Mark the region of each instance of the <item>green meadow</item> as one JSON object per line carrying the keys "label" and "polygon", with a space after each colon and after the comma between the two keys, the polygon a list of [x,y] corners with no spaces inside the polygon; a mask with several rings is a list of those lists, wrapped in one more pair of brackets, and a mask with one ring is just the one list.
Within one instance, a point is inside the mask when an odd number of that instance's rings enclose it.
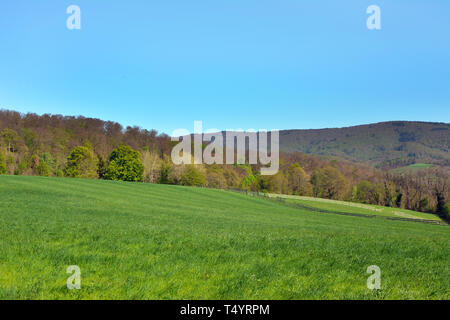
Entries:
{"label": "green meadow", "polygon": [[433,167],[433,164],[419,163],[415,163],[417,164],[413,164],[406,166],[394,169],[393,172],[399,173],[404,172],[413,172],[426,169]]}
{"label": "green meadow", "polygon": [[[450,299],[450,230],[448,226],[411,222],[338,215],[291,207],[275,201],[251,197],[235,192],[200,188],[93,180],[15,176],[0,176],[0,299]],[[67,267],[75,264],[81,268],[81,290],[70,290],[66,287]],[[368,290],[366,283],[369,275],[366,271],[372,264],[381,268],[381,290]]]}
{"label": "green meadow", "polygon": [[300,196],[288,195],[269,194],[269,197],[278,199],[281,198],[288,203],[305,205],[303,206],[341,213],[346,213],[366,215],[373,215],[382,217],[399,218],[403,218],[419,220],[429,220],[444,223],[440,217],[434,214],[413,211],[404,209],[387,207],[382,206],[350,202],[326,199]]}

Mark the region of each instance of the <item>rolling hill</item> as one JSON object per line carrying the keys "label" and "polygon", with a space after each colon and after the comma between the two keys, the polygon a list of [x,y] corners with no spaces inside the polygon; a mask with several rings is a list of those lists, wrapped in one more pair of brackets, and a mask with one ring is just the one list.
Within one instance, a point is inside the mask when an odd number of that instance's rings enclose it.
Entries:
{"label": "rolling hill", "polygon": [[[269,199],[261,199],[230,191],[178,186],[77,179],[21,176],[0,176],[0,299],[320,299],[450,299],[450,273],[450,229],[446,226],[331,214],[290,207]],[[367,288],[367,268],[374,264],[381,268],[381,291],[372,291]],[[68,290],[66,270],[71,264],[81,268],[81,290]]]}
{"label": "rolling hill", "polygon": [[396,121],[342,128],[309,130],[287,130],[280,132],[280,149],[285,152],[299,152],[323,156],[339,157],[354,161],[366,162],[383,167],[397,167],[422,162],[450,166],[450,123],[442,123]]}

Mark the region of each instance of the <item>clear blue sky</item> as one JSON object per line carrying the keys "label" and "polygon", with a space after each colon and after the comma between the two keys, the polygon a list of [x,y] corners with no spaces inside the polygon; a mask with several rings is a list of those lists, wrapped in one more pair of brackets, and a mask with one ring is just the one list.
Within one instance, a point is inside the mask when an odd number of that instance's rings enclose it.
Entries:
{"label": "clear blue sky", "polygon": [[[193,120],[203,120],[204,129],[277,129],[337,127],[392,120],[410,120],[450,122],[450,0],[340,0],[317,0],[311,1],[287,0],[166,0],[162,1],[42,0],[38,1],[2,0],[0,4],[0,107],[27,112],[90,116],[170,133],[177,128],[193,129]],[[366,7],[374,3],[381,7],[382,31],[369,31],[366,27]],[[66,25],[66,9],[71,3],[81,7],[81,30],[67,30]]]}

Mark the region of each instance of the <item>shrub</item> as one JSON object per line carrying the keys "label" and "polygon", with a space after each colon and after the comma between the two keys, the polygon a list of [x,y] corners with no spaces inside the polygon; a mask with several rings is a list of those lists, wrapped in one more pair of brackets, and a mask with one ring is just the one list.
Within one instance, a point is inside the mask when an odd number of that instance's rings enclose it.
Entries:
{"label": "shrub", "polygon": [[22,160],[19,164],[18,166],[17,173],[19,175],[21,175],[27,170],[28,164],[26,160]]}
{"label": "shrub", "polygon": [[289,167],[288,174],[288,184],[291,192],[296,195],[304,196],[308,196],[312,195],[312,186],[309,181],[309,177],[303,169],[297,162]]}
{"label": "shrub", "polygon": [[78,146],[73,149],[68,158],[64,172],[67,177],[74,177],[93,178],[97,177],[97,171],[96,162],[92,151],[90,148],[83,146]]}
{"label": "shrub", "polygon": [[144,177],[143,172],[144,172],[144,168],[141,161],[141,156],[139,152],[134,150],[128,145],[122,145],[112,151],[109,157],[109,162],[104,174],[104,178],[108,180],[114,180],[129,181],[142,182]]}
{"label": "shrub", "polygon": [[324,168],[315,169],[311,178],[311,182],[313,186],[313,196],[318,197],[327,198],[336,200],[343,199],[348,192],[349,187],[349,183],[347,178],[337,169],[333,167],[329,166]]}
{"label": "shrub", "polygon": [[54,174],[56,170],[57,166],[56,160],[53,157],[50,153],[46,152],[39,154],[40,164],[43,162],[44,162],[47,168],[48,172],[46,175]]}
{"label": "shrub", "polygon": [[0,149],[0,174],[6,174],[7,172],[6,161],[3,153]]}
{"label": "shrub", "polygon": [[40,176],[49,176],[50,172],[49,168],[46,162],[42,161],[41,161],[36,169],[37,174]]}
{"label": "shrub", "polygon": [[206,179],[204,174],[194,166],[189,166],[184,174],[182,174],[180,181],[181,186],[182,185],[189,186],[204,186],[206,183]]}

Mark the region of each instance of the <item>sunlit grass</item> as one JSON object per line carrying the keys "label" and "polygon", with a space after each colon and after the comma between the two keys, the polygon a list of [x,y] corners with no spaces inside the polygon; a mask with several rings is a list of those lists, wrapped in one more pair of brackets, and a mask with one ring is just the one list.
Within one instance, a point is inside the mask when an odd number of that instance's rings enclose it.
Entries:
{"label": "sunlit grass", "polygon": [[[450,229],[446,226],[335,215],[292,208],[273,201],[255,198],[232,192],[199,188],[92,180],[31,177],[0,176],[0,299],[270,299],[448,299],[450,284]],[[366,288],[368,265],[378,265],[382,271],[382,289],[377,293]],[[78,265],[81,269],[81,290],[68,290],[66,285],[68,265]]]}

